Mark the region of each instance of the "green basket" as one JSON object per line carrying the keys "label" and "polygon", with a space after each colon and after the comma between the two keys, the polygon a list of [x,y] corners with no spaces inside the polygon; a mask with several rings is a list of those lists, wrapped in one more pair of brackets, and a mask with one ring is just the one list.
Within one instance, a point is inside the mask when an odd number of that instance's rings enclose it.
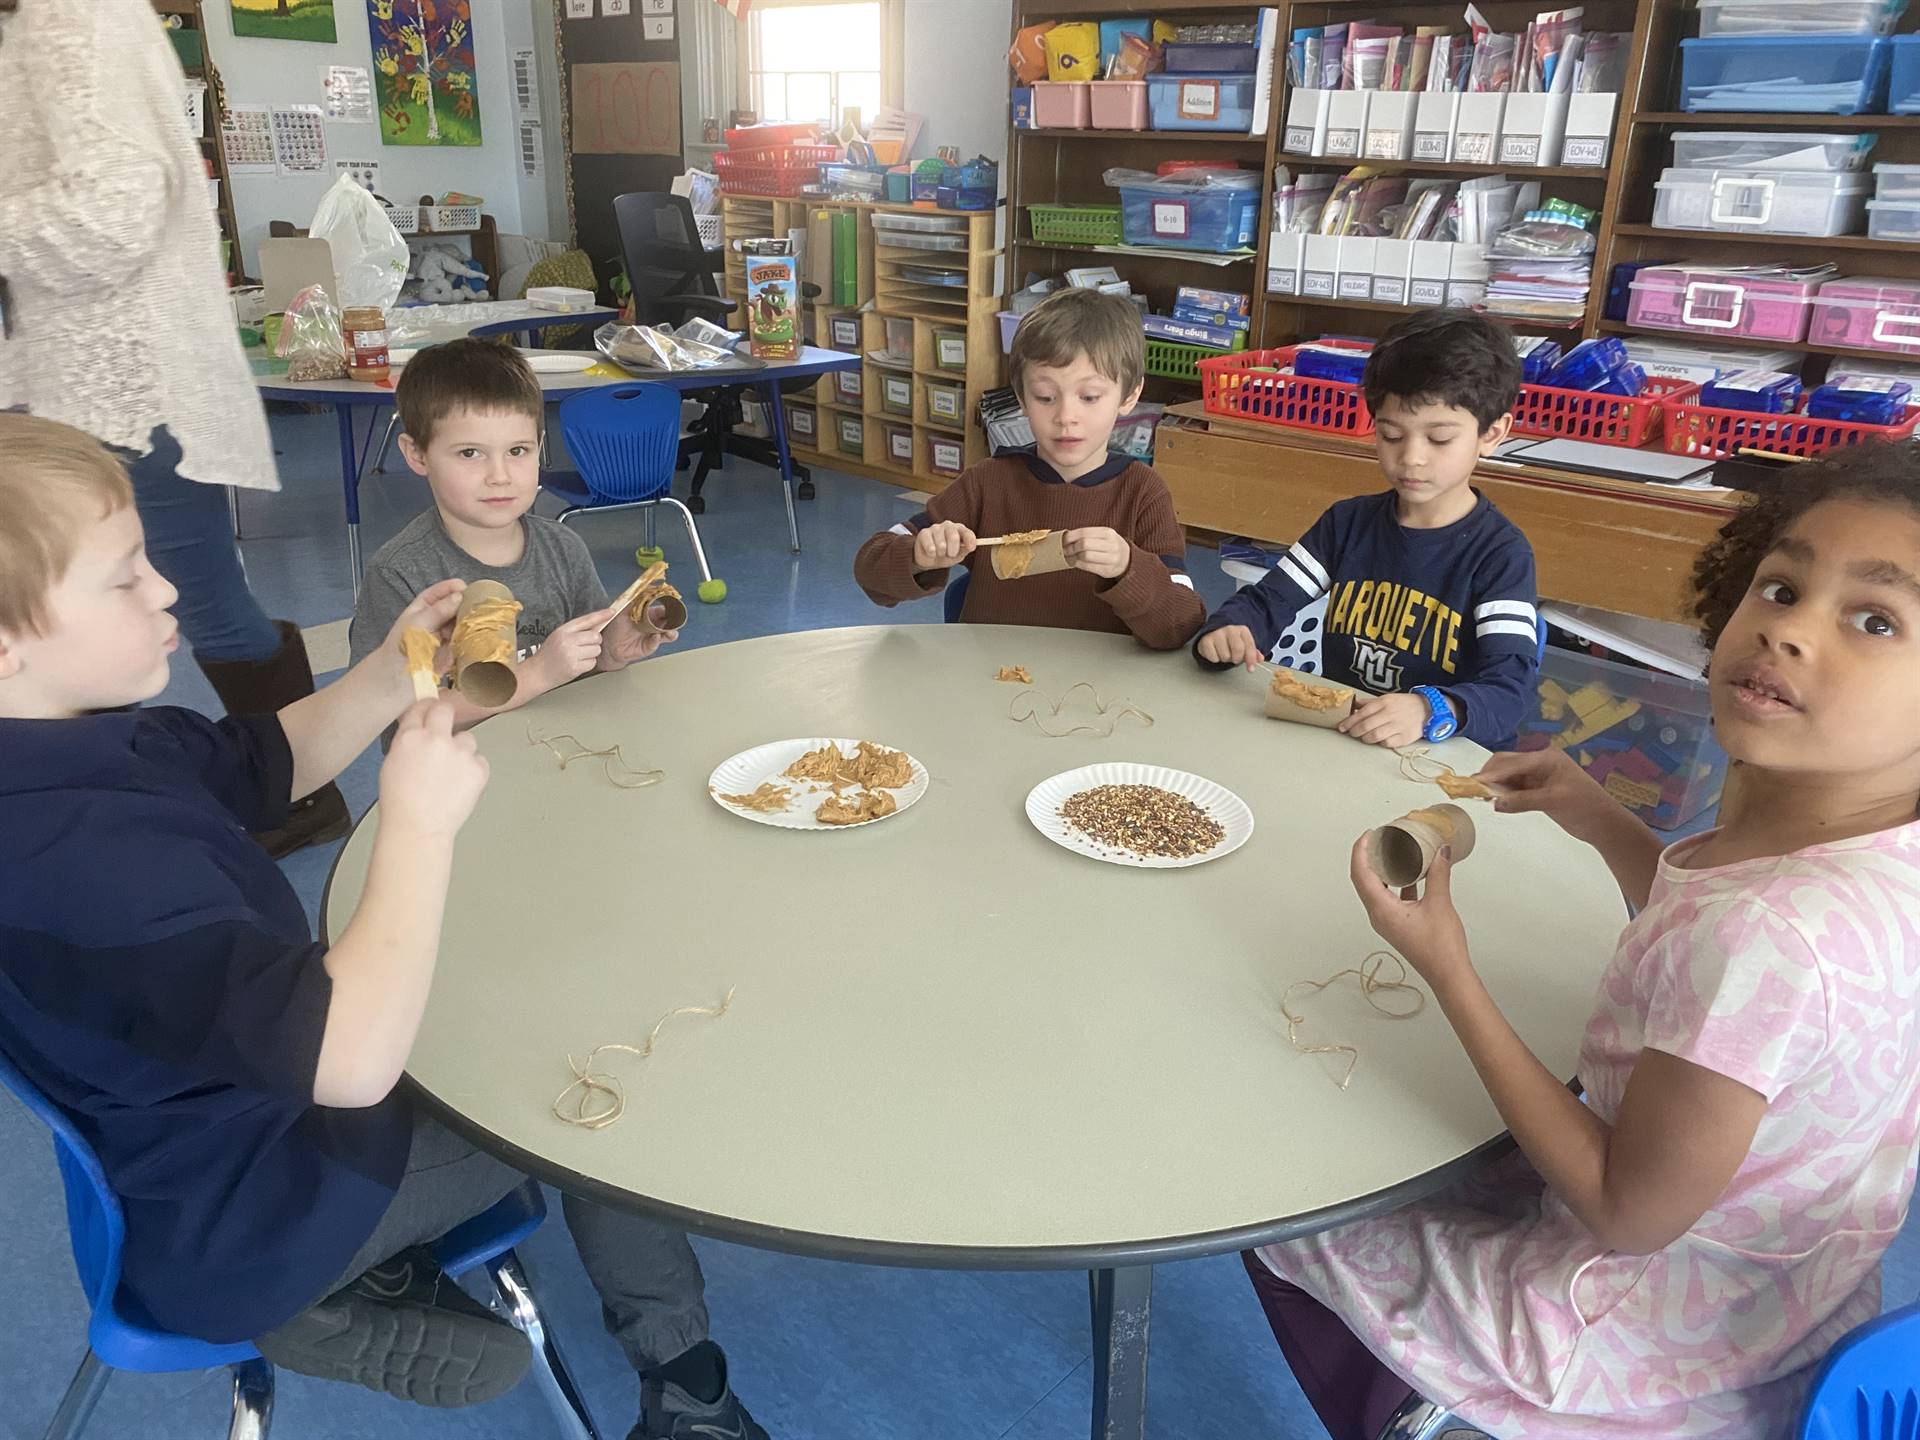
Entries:
{"label": "green basket", "polygon": [[1120,206],[1069,206],[1036,204],[1028,207],[1034,242],[1043,244],[1116,245],[1123,241],[1122,212]]}
{"label": "green basket", "polygon": [[1247,331],[1236,332],[1235,342],[1230,351],[1223,351],[1210,347],[1147,337],[1145,341],[1145,370],[1146,374],[1198,384],[1200,380],[1199,362],[1207,358],[1244,351],[1247,344]]}

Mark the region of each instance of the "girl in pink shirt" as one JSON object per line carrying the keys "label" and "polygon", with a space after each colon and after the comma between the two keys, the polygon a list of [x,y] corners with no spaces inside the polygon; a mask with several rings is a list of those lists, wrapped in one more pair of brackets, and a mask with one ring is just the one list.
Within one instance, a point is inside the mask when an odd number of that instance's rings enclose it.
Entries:
{"label": "girl in pink shirt", "polygon": [[1475,971],[1443,859],[1418,897],[1384,888],[1356,845],[1351,874],[1375,929],[1425,978],[1518,1144],[1518,1153],[1467,1185],[1385,1217],[1249,1254],[1248,1267],[1289,1360],[1334,1440],[1371,1440],[1410,1388],[1503,1440],[1763,1440],[1791,1432],[1813,1367],[1835,1341],[1879,1312],[1879,1259],[1905,1221],[1920,1136],[1920,582],[1920,455],[1900,445],[1804,466],[1727,525],[1696,566],[1697,610],[1712,652],[1709,680],[1716,733],[1743,777],[1737,805],[1723,807],[1722,828],[1667,849],[1559,751],[1498,755],[1482,770],[1504,812],[1538,810],[1601,852],[1637,913],[1604,976],[1580,1052],[1584,1104],[1522,1044]]}

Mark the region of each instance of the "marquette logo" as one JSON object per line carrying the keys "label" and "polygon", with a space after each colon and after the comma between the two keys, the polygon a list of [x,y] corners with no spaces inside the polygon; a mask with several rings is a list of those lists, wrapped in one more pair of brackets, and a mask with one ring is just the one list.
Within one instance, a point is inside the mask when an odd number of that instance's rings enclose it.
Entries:
{"label": "marquette logo", "polygon": [[1356,678],[1367,687],[1383,693],[1398,688],[1401,666],[1397,656],[1412,656],[1432,662],[1448,675],[1456,674],[1462,614],[1440,600],[1408,586],[1387,581],[1351,580],[1338,583],[1330,595],[1327,625],[1329,633],[1354,636]]}

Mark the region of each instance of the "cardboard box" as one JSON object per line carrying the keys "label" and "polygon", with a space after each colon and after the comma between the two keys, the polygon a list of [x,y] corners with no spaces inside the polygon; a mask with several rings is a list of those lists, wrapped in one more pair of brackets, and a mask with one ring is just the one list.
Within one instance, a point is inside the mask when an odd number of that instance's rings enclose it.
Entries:
{"label": "cardboard box", "polygon": [[1461,96],[1458,92],[1420,92],[1417,97],[1411,158],[1417,161],[1444,163],[1450,158]]}
{"label": "cardboard box", "polygon": [[1286,154],[1302,156],[1324,155],[1330,107],[1335,92],[1319,89],[1295,89],[1289,99],[1282,149]]}
{"label": "cardboard box", "polygon": [[1492,164],[1496,162],[1505,109],[1509,96],[1504,93],[1475,93],[1460,95],[1450,161],[1455,163]]}
{"label": "cardboard box", "polygon": [[1374,94],[1368,108],[1362,151],[1364,159],[1405,160],[1411,157],[1419,92],[1380,92]]}
{"label": "cardboard box", "polygon": [[1143,321],[1145,334],[1153,338],[1183,343],[1207,346],[1225,351],[1233,346],[1237,333],[1233,328],[1163,316],[1149,315]]}
{"label": "cardboard box", "polygon": [[1382,239],[1377,242],[1370,299],[1380,303],[1403,305],[1408,304],[1408,291],[1414,241]]}
{"label": "cardboard box", "polygon": [[1561,151],[1572,96],[1570,92],[1508,95],[1502,122],[1499,164],[1517,166],[1538,166],[1552,164]]}
{"label": "cardboard box", "polygon": [[1410,258],[1407,303],[1415,307],[1428,308],[1445,304],[1452,263],[1451,243],[1436,241],[1414,241]]}
{"label": "cardboard box", "polygon": [[1610,153],[1618,95],[1605,93],[1581,93],[1572,96],[1568,109],[1559,163],[1564,166],[1606,167]]}
{"label": "cardboard box", "polygon": [[797,261],[793,256],[750,256],[745,257],[748,332],[751,354],[758,359],[797,360],[802,350]]}
{"label": "cardboard box", "polygon": [[1337,298],[1366,300],[1371,298],[1372,286],[1378,242],[1376,237],[1345,236],[1340,238],[1337,264],[1336,291]]}
{"label": "cardboard box", "polygon": [[1306,237],[1296,233],[1274,232],[1269,239],[1266,286],[1270,294],[1296,296],[1300,294],[1302,279],[1302,264]]}
{"label": "cardboard box", "polygon": [[1337,295],[1337,278],[1340,237],[1317,235],[1305,236],[1300,292],[1303,298],[1332,299]]}
{"label": "cardboard box", "polygon": [[1366,126],[1370,99],[1375,92],[1365,91],[1335,91],[1332,96],[1328,112],[1324,155],[1330,158],[1358,159]]}

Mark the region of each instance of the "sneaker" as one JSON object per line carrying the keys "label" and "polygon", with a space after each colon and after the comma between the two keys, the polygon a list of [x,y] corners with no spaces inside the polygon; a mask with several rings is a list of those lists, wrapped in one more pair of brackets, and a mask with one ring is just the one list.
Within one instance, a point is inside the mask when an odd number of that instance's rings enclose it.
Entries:
{"label": "sneaker", "polygon": [[410,1249],[368,1272],[256,1342],[263,1357],[277,1367],[319,1378],[349,1382],[430,1408],[458,1408],[495,1399],[513,1389],[528,1371],[533,1354],[526,1336],[466,1294],[422,1249]]}
{"label": "sneaker", "polygon": [[724,1354],[718,1356],[722,1388],[719,1398],[711,1403],[702,1403],[679,1385],[650,1376],[642,1378],[642,1414],[627,1440],[770,1440],[769,1433],[753,1419],[727,1383]]}

